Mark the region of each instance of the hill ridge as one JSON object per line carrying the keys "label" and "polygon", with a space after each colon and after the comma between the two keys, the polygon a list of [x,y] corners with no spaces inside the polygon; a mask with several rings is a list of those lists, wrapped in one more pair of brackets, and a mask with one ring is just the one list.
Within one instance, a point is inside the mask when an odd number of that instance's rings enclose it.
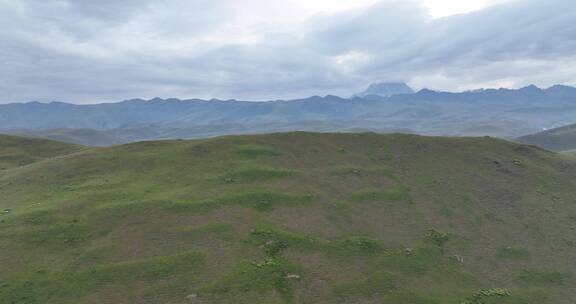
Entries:
{"label": "hill ridge", "polygon": [[42,139],[31,138],[0,134],[0,170],[4,170],[33,163],[34,162],[49,158],[67,154],[79,151],[84,148],[83,146]]}
{"label": "hill ridge", "polygon": [[576,254],[573,236],[575,209],[573,190],[576,186],[576,161],[559,154],[494,138],[445,138],[398,134],[386,135],[372,133],[352,134],[288,133],[225,137],[188,141],[156,141],[93,149],[0,174],[0,210],[10,210],[0,216],[0,287],[0,303],[226,303],[423,303],[460,303],[480,298],[487,303],[570,303],[576,270],[570,262]]}

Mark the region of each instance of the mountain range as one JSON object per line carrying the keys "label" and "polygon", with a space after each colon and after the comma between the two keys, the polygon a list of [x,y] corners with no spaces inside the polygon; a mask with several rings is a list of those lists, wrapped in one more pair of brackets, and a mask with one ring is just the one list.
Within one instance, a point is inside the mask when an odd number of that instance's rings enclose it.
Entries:
{"label": "mountain range", "polygon": [[512,138],[575,122],[576,113],[576,87],[556,85],[546,89],[530,86],[519,89],[486,89],[454,93],[424,89],[414,93],[406,84],[398,83],[372,85],[365,91],[349,98],[328,95],[295,100],[278,100],[263,102],[254,102],[233,100],[167,99],[156,98],[148,100],[136,99],[113,103],[82,105],[59,102],[43,103],[37,102],[5,104],[0,106],[0,132],[21,135],[46,138],[94,146],[104,146],[151,139],[200,138],[231,134],[265,133],[283,131],[353,132],[363,131],[415,133],[425,135],[469,136],[484,135]]}

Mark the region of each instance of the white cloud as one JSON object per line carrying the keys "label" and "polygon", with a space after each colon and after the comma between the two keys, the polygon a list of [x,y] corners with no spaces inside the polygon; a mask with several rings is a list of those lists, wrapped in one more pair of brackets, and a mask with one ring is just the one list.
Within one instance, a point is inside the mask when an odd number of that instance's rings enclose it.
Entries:
{"label": "white cloud", "polygon": [[484,9],[491,6],[508,2],[513,0],[421,0],[422,3],[428,8],[430,15],[436,18],[445,17],[458,14],[463,14],[468,13],[479,10]]}
{"label": "white cloud", "polygon": [[125,98],[159,96],[255,99],[289,98],[315,94],[348,94],[370,82],[403,79],[418,87],[457,89],[479,86],[522,85],[529,81],[538,83],[569,82],[576,69],[573,50],[576,46],[576,4],[571,0],[356,0],[194,0],[154,0],[98,1],[98,6],[89,1],[55,0],[0,0],[0,102],[29,100],[106,101]]}

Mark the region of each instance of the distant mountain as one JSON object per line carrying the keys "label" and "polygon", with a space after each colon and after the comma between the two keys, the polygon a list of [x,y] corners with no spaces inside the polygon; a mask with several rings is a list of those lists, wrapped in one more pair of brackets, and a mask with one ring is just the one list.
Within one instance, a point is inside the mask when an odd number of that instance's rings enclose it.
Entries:
{"label": "distant mountain", "polygon": [[567,151],[576,149],[576,123],[571,125],[565,126],[541,132],[534,134],[521,137],[516,140],[522,143],[534,145],[542,147],[550,150],[557,151]]}
{"label": "distant mountain", "polygon": [[546,92],[549,96],[564,98],[576,98],[576,89],[575,87],[560,85],[556,85],[547,89]]}
{"label": "distant mountain", "polygon": [[[488,135],[497,137],[514,138],[556,126],[574,123],[576,119],[576,88],[565,86],[556,86],[546,89],[530,86],[520,89],[486,89],[454,93],[426,89],[410,94],[397,94],[386,97],[368,95],[364,97],[343,98],[336,96],[314,96],[302,99],[255,102],[231,100],[169,99],[154,98],[150,100],[136,99],[106,104],[80,105],[59,102],[45,103],[33,102],[0,105],[0,132],[52,139],[95,146],[104,146],[143,140],[181,138],[201,138],[232,134],[246,134],[293,131],[344,132],[372,131],[377,132],[392,132],[400,130],[423,135],[474,136]],[[385,94],[402,91],[403,84],[389,85],[373,87],[375,93]]]}
{"label": "distant mountain", "polygon": [[379,100],[395,95],[406,94],[413,94],[414,90],[404,83],[379,83],[375,84],[372,84],[364,91],[355,95],[357,97],[368,99]]}

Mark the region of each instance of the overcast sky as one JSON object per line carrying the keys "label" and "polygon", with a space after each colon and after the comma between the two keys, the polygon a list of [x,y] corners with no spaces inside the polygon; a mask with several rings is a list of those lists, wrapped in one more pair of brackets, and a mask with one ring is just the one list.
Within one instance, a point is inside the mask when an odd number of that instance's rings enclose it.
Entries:
{"label": "overcast sky", "polygon": [[533,83],[545,87],[556,83],[576,85],[576,0],[234,0],[0,0],[0,102],[59,100],[78,103],[112,101],[139,97],[220,98],[225,99],[262,100],[332,94],[347,96],[374,82],[403,81],[418,89],[423,87],[446,90],[463,90],[484,87],[518,87]]}

